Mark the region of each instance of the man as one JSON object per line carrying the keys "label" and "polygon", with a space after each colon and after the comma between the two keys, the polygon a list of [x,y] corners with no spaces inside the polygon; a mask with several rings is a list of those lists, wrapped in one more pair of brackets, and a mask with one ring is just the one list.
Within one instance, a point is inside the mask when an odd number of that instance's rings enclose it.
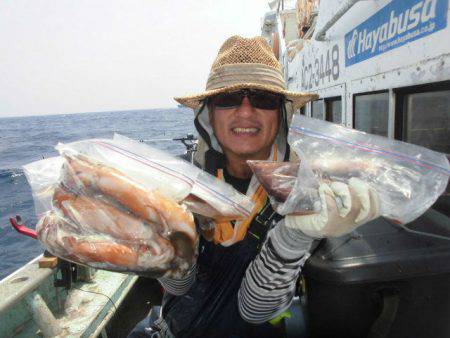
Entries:
{"label": "man", "polygon": [[[322,203],[320,214],[305,216],[280,216],[274,212],[265,193],[256,180],[247,164],[246,160],[263,160],[288,161],[291,155],[286,136],[292,109],[298,108],[317,96],[313,94],[287,92],[280,65],[267,42],[261,37],[249,39],[233,36],[223,44],[211,70],[204,94],[175,98],[180,103],[194,109],[196,113],[195,124],[200,136],[199,150],[195,156],[196,161],[208,172],[223,179],[240,191],[252,197],[256,204],[255,213],[241,224],[248,230],[236,238],[232,231],[235,224],[228,222],[216,222],[210,227],[211,222],[199,220],[199,228],[203,235],[200,241],[197,263],[186,277],[180,280],[165,278],[158,279],[165,289],[161,317],[147,325],[147,337],[283,337],[283,325],[274,325],[269,322],[284,312],[290,305],[295,292],[296,282],[314,239],[329,236],[341,235],[376,217],[378,211],[375,193],[362,182],[347,185],[340,183],[322,184],[319,190]],[[341,204],[335,202],[339,196]]]}

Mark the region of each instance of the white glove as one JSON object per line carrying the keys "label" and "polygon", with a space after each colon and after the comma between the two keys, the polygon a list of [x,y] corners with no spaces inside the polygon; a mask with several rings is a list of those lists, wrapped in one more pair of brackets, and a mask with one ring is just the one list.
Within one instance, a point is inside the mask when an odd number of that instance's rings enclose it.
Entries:
{"label": "white glove", "polygon": [[305,215],[287,215],[285,218],[285,226],[301,230],[305,234],[314,238],[331,237],[339,237],[354,230],[359,226],[379,216],[379,200],[377,192],[373,189],[365,182],[357,178],[351,178],[348,185],[340,182],[322,183],[319,188],[319,194],[321,202],[321,210],[319,214]]}

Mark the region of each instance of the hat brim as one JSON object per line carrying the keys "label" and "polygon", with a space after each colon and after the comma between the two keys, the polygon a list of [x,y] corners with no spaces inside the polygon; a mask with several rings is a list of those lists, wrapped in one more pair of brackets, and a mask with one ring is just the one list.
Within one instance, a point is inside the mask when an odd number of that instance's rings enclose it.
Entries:
{"label": "hat brim", "polygon": [[318,99],[319,97],[317,94],[304,92],[293,92],[281,89],[278,87],[273,87],[269,85],[265,85],[253,83],[242,83],[206,91],[202,93],[198,94],[174,98],[177,102],[187,107],[194,109],[198,108],[202,101],[207,98],[221,93],[230,92],[245,88],[256,89],[263,90],[283,95],[287,100],[291,101],[293,108],[297,109],[303,106],[308,102]]}

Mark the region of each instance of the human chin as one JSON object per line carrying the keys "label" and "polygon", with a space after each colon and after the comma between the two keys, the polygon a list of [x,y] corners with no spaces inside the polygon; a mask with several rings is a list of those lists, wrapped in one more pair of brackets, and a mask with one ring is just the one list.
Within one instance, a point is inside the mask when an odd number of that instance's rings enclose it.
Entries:
{"label": "human chin", "polygon": [[265,153],[269,150],[270,152],[270,146],[266,145],[263,140],[255,139],[248,139],[251,137],[247,137],[247,139],[231,140],[229,138],[227,144],[223,144],[224,148],[228,148],[228,150],[239,156],[245,156],[250,158],[254,158],[256,156],[261,156],[261,153]]}

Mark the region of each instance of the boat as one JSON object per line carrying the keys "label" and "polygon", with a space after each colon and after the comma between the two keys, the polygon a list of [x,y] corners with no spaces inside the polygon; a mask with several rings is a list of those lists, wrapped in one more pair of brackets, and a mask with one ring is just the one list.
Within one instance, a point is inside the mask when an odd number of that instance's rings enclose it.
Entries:
{"label": "boat", "polygon": [[[296,113],[366,132],[423,146],[450,155],[450,49],[449,0],[390,0],[369,1],[347,0],[310,0],[288,1],[271,1],[271,9],[262,20],[262,36],[266,38],[278,57],[290,90],[318,93],[319,98],[303,107]],[[300,336],[319,337],[450,337],[450,324],[447,320],[450,309],[450,185],[427,213],[402,227],[380,218],[341,238],[323,240],[304,266],[298,293],[302,325],[298,327]]]}
{"label": "boat", "polygon": [[[450,111],[450,55],[449,0],[374,0],[368,1],[346,0],[305,0],[291,1],[273,0],[262,21],[261,35],[268,40],[281,63],[289,89],[318,93],[319,99],[306,105],[297,113],[368,132],[422,145],[441,152],[450,153],[449,121]],[[450,310],[450,188],[420,219],[401,227],[379,218],[342,238],[323,240],[306,263],[291,312],[291,318],[285,318],[289,337],[450,337],[450,324],[447,320]],[[118,273],[95,270],[56,259],[45,252],[0,282],[0,337],[69,336],[74,337],[125,336],[138,321],[147,315],[152,307],[160,304],[162,291],[158,283],[153,280]],[[190,144],[186,158],[191,159],[196,147],[193,136],[189,135],[181,142]],[[25,230],[19,219],[13,219],[19,229]]]}
{"label": "boat", "polygon": [[[0,337],[95,337],[99,336],[107,337],[109,333],[114,332],[114,336],[125,336],[134,326],[138,318],[143,317],[149,312],[149,306],[144,300],[150,292],[153,299],[160,293],[156,284],[147,279],[145,288],[136,276],[99,270],[97,271],[50,257],[40,255],[4,279],[0,283]],[[132,317],[128,314],[130,303],[133,307]]]}

